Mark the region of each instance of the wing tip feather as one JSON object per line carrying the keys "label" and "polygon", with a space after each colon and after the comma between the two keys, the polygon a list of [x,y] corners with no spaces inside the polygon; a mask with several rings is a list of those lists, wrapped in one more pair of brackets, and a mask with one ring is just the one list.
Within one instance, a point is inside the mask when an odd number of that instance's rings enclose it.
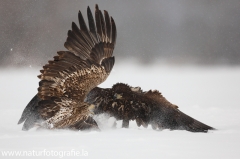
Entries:
{"label": "wing tip feather", "polygon": [[105,69],[107,73],[110,73],[112,69],[115,62],[115,57],[113,56],[111,57],[110,57],[103,59],[101,64]]}

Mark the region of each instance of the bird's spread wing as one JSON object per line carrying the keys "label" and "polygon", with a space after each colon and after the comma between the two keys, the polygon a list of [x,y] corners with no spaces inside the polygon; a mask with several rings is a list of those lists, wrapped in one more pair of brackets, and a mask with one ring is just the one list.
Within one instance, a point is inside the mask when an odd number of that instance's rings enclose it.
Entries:
{"label": "bird's spread wing", "polygon": [[[40,100],[35,108],[39,112],[41,117],[50,128],[53,124],[53,128],[62,128],[75,125],[80,128],[87,127],[96,121],[89,118],[91,115],[91,106],[83,102],[85,97],[90,90],[95,87],[106,79],[111,71],[114,64],[114,57],[112,56],[116,40],[117,33],[115,23],[112,17],[109,16],[107,11],[104,11],[104,16],[96,4],[95,18],[96,24],[89,6],[87,12],[89,25],[89,29],[88,29],[80,11],[79,10],[78,17],[80,26],[80,30],[74,22],[72,24],[72,30],[69,30],[67,39],[64,45],[69,51],[59,51],[57,56],[55,56],[53,61],[49,61],[43,68],[40,75],[38,76],[41,80],[39,83],[38,93],[37,95]],[[32,125],[25,129],[30,129],[33,125]],[[23,118],[20,123],[24,121]]]}
{"label": "bird's spread wing", "polygon": [[[206,131],[210,130],[215,129],[189,116],[179,110],[177,106],[171,103],[165,98],[164,98],[160,92],[156,90],[155,91],[151,91],[151,90],[143,94],[145,96],[152,100],[158,102],[156,103],[157,107],[155,108],[162,108],[160,109],[155,109],[156,116],[153,117],[154,121],[152,121],[152,125],[153,127],[157,127],[161,129],[163,127],[173,129],[182,129],[194,132],[208,132]],[[161,116],[163,116],[162,120],[158,120],[161,118],[159,113],[156,113],[160,111],[158,110],[161,110]],[[161,121],[161,123],[158,123],[158,121]]]}
{"label": "bird's spread wing", "polygon": [[106,79],[110,72],[114,64],[114,58],[112,55],[116,39],[116,27],[113,19],[109,17],[108,12],[104,10],[105,20],[101,12],[96,4],[96,12],[95,16],[96,22],[96,28],[95,26],[93,17],[89,7],[88,7],[89,31],[87,27],[80,11],[78,15],[80,27],[80,30],[74,22],[72,24],[72,30],[68,30],[68,37],[65,43],[65,47],[70,51],[62,51],[58,52],[58,56],[55,56],[53,61],[49,61],[49,64],[45,65],[41,71],[42,74],[38,76],[41,79],[38,90],[38,95],[41,99],[46,100],[50,99],[52,97],[60,97],[64,96],[69,98],[78,100],[83,101],[86,95],[91,89],[95,87]]}
{"label": "bird's spread wing", "polygon": [[123,120],[122,127],[129,127],[129,120],[136,120],[137,125],[140,126],[147,127],[149,123],[153,129],[157,129],[186,130],[193,132],[206,132],[214,128],[211,127],[185,114],[179,110],[177,106],[169,102],[158,90],[143,92],[140,87],[131,87],[125,84],[121,83],[117,83],[110,89],[104,89],[97,87],[91,90],[87,96],[86,101],[96,105],[94,112],[97,114],[103,113],[107,113],[112,116],[119,120]]}

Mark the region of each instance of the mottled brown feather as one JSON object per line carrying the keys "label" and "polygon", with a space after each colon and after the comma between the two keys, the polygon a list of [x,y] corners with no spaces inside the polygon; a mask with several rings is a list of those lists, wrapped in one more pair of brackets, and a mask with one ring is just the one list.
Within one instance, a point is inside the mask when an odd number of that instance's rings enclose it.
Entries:
{"label": "mottled brown feather", "polygon": [[[106,80],[111,71],[114,64],[114,58],[112,55],[115,43],[112,43],[110,39],[116,39],[116,25],[111,17],[111,21],[107,12],[105,14],[106,21],[102,15],[95,17],[97,23],[95,24],[90,8],[87,9],[89,22],[89,30],[87,27],[81,12],[79,10],[78,17],[80,26],[80,30],[74,22],[72,24],[72,30],[69,30],[67,39],[64,45],[69,51],[59,51],[57,56],[54,56],[54,60],[49,61],[43,68],[40,75],[38,76],[41,80],[39,83],[38,94],[37,94],[39,102],[35,109],[40,114],[40,118],[44,121],[41,125],[47,128],[70,128],[81,129],[93,126],[93,127],[97,127],[96,122],[91,117],[91,105],[84,102],[84,100],[89,91],[101,83]],[[96,11],[95,15],[101,14],[101,12],[96,4]],[[96,31],[96,28],[101,28],[104,32],[101,33]],[[32,122],[30,125],[25,127],[27,129],[32,127]],[[101,22],[98,24],[99,18]]]}
{"label": "mottled brown feather", "polygon": [[160,92],[156,90],[152,91],[143,92],[140,87],[131,87],[126,84],[120,83],[116,83],[112,88],[104,89],[97,87],[90,91],[85,100],[87,102],[96,105],[95,113],[98,114],[102,113],[106,113],[114,117],[118,120],[123,120],[122,127],[129,127],[129,120],[136,120],[137,125],[140,126],[146,127],[150,124],[153,129],[158,129],[185,130],[193,132],[206,132],[215,128],[213,128],[185,114],[179,110],[177,106],[171,103],[165,98],[164,98]]}
{"label": "mottled brown feather", "polygon": [[164,97],[162,95],[158,90],[153,90],[155,91],[149,90],[151,91],[145,92],[143,93],[145,97],[147,97],[153,100],[159,102],[157,103],[161,103],[165,105],[163,106],[171,107],[175,109],[176,109],[179,107],[171,103]]}

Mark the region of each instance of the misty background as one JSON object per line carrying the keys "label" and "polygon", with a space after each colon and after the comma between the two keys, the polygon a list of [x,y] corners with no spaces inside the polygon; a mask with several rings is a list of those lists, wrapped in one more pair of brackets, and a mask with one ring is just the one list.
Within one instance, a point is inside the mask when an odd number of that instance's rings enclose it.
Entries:
{"label": "misty background", "polygon": [[[0,159],[4,150],[29,151],[39,151],[43,150],[52,151],[85,150],[89,152],[88,158],[120,159],[135,158],[141,159],[150,158],[158,158],[210,159],[214,158],[223,159],[229,158],[234,159],[240,159],[240,106],[240,91],[239,87],[240,75],[240,0],[95,0],[0,0],[0,122]],[[87,19],[87,5],[94,12],[96,2],[102,10],[107,10],[114,19],[116,23],[118,35],[114,55],[117,61],[108,79],[99,86],[103,88],[108,88],[118,82],[126,83],[134,87],[140,86],[144,92],[154,88],[160,91],[164,97],[172,103],[178,105],[181,111],[200,121],[218,129],[207,134],[165,130],[161,131],[154,131],[150,128],[137,127],[135,122],[131,121],[129,129],[121,129],[121,121],[117,121],[117,128],[113,130],[106,120],[102,120],[101,132],[74,132],[66,130],[58,131],[37,131],[33,129],[27,132],[22,131],[22,125],[16,125],[26,105],[38,91],[39,70],[61,50],[66,50],[63,45],[67,37],[67,33],[71,26],[72,21],[78,23],[78,11],[81,10],[85,19]],[[73,158],[73,156],[63,158]]]}
{"label": "misty background", "polygon": [[80,9],[86,21],[87,19],[87,6],[89,6],[94,13],[96,2],[101,10],[107,10],[114,19],[116,23],[118,33],[116,47],[114,53],[116,57],[116,62],[123,62],[128,59],[141,63],[147,64],[156,63],[165,63],[173,65],[191,64],[206,65],[240,65],[240,0],[173,0],[151,0],[145,1],[133,0],[129,1],[125,0],[102,0],[98,1],[94,0],[20,0],[0,0],[0,67],[38,67],[45,64],[55,56],[57,51],[66,50],[63,45],[67,37],[67,32],[71,27],[72,20],[78,24],[77,14]]}

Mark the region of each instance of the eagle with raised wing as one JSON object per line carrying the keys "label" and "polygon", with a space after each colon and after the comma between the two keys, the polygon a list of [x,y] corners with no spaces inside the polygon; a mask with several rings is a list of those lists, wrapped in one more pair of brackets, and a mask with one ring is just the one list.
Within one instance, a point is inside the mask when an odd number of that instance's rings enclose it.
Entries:
{"label": "eagle with raised wing", "polygon": [[123,120],[122,127],[129,128],[129,120],[135,120],[138,126],[146,127],[150,124],[153,129],[185,130],[193,132],[206,132],[209,130],[213,130],[214,128],[203,123],[185,114],[179,110],[177,106],[169,102],[160,92],[156,90],[152,91],[152,90],[146,92],[142,91],[140,87],[132,87],[122,83],[117,83],[111,88],[107,88],[105,89],[97,87],[91,90],[84,101],[95,105],[94,113],[97,114],[106,113],[114,117],[118,120]]}
{"label": "eagle with raised wing", "polygon": [[104,15],[99,9],[97,4],[96,6],[95,13],[95,22],[92,13],[88,6],[87,11],[89,30],[87,27],[80,11],[79,10],[78,17],[80,26],[80,30],[74,22],[72,24],[72,30],[69,30],[67,39],[64,45],[68,51],[59,51],[57,56],[55,56],[53,61],[49,61],[40,72],[41,72],[39,86],[37,95],[33,98],[25,109],[18,123],[19,124],[24,122],[23,130],[27,130],[37,125],[49,129],[61,129],[66,128],[80,130],[94,128],[98,129],[97,123],[92,118],[94,106],[84,101],[87,94],[98,85],[106,80],[112,69],[114,64],[114,57],[112,56],[116,40],[117,32],[115,23],[112,17],[110,17],[107,11],[104,11]]}

